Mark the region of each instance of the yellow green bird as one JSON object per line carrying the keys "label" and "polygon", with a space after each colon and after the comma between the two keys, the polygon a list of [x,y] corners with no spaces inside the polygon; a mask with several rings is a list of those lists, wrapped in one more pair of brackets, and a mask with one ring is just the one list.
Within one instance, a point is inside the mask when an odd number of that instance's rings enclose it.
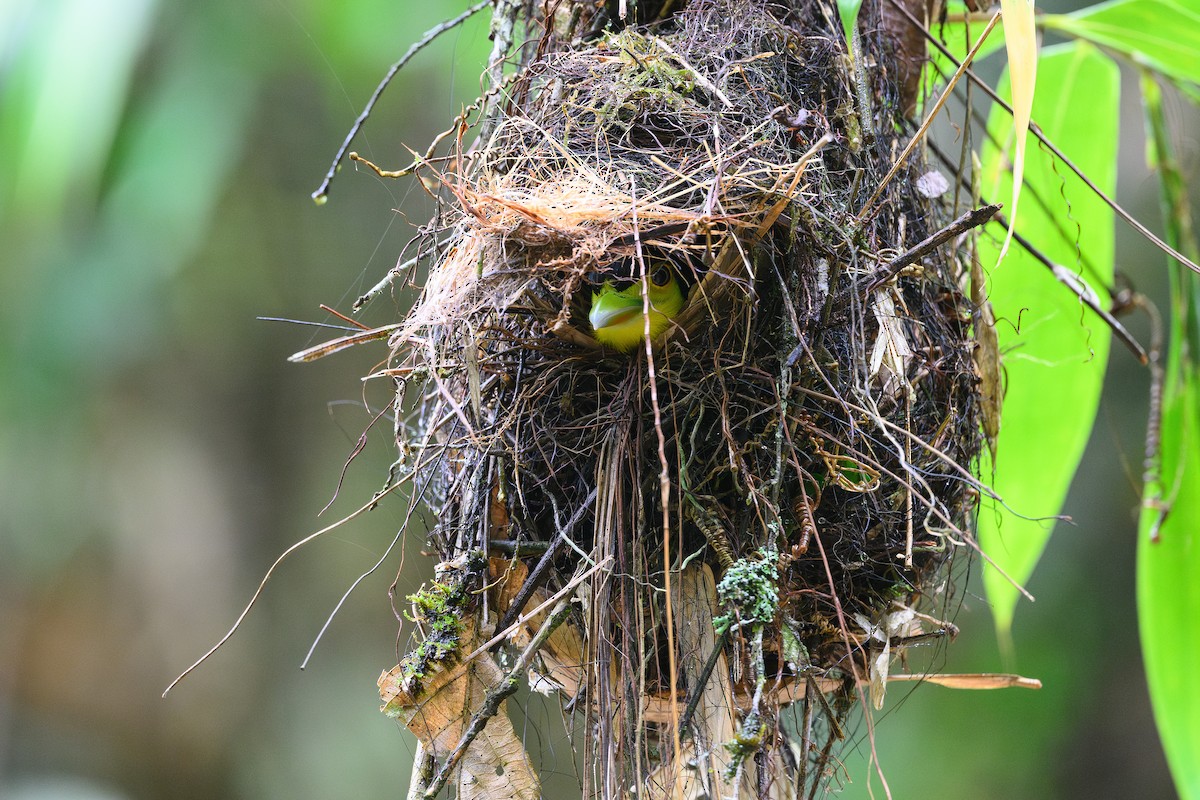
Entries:
{"label": "yellow green bird", "polygon": [[595,339],[603,344],[623,352],[632,350],[644,340],[647,318],[649,323],[649,334],[652,339],[667,328],[672,318],[679,313],[685,303],[685,291],[680,279],[668,265],[653,263],[645,278],[646,296],[649,301],[649,313],[643,314],[642,279],[608,281],[592,295],[589,317]]}

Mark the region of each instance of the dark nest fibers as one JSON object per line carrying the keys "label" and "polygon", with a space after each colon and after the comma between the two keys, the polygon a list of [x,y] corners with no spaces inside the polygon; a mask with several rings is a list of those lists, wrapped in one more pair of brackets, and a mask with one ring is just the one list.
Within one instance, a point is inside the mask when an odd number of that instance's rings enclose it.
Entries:
{"label": "dark nest fibers", "polygon": [[[905,141],[890,38],[881,30],[878,5],[863,6],[857,69],[833,3],[706,0],[648,26],[604,31],[591,6],[562,4],[552,19],[531,15],[523,63],[507,85],[508,103],[481,126],[486,135],[467,156],[425,165],[452,198],[426,236],[432,265],[420,299],[393,336],[393,358],[380,373],[396,380],[398,420],[420,386],[419,423],[397,425],[398,473],[412,478],[437,521],[427,538],[442,560],[436,582],[411,599],[423,641],[382,681],[387,710],[403,718],[422,740],[412,797],[455,782],[459,797],[538,797],[540,787],[500,703],[521,676],[556,690],[587,723],[577,728],[584,796],[711,797],[801,797],[827,784],[843,717],[857,697],[881,698],[889,662],[906,642],[954,630],[934,617],[947,597],[947,563],[965,541],[977,493],[968,470],[982,443],[978,380],[973,362],[966,233],[936,248],[912,248],[945,227],[952,213],[915,154],[886,182]],[[641,279],[663,262],[688,286],[688,305],[665,334],[627,354],[602,349],[590,337],[586,311],[593,289],[607,278]],[[496,661],[502,637],[518,644],[518,656]]]}

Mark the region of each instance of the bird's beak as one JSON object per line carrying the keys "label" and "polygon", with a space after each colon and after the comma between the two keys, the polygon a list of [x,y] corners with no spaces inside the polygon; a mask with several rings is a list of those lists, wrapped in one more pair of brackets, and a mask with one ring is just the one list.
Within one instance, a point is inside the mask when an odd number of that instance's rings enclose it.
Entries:
{"label": "bird's beak", "polygon": [[594,295],[589,315],[589,321],[593,330],[597,330],[608,327],[623,324],[633,319],[642,313],[643,307],[642,298],[624,296],[607,286]]}

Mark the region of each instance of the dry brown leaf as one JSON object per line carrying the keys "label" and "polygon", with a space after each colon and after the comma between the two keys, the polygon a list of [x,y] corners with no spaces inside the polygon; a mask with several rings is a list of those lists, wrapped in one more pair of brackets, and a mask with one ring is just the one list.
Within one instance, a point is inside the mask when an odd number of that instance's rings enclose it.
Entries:
{"label": "dry brown leaf", "polygon": [[983,429],[994,464],[996,442],[1000,427],[1003,392],[1001,373],[1001,360],[993,310],[987,297],[984,271],[977,258],[972,257],[970,272],[971,279],[970,296],[975,312],[973,316],[973,330],[976,343],[973,359],[979,380],[980,404]]}
{"label": "dry brown leaf", "polygon": [[987,673],[954,674],[944,673],[942,674],[913,674],[891,675],[889,681],[909,681],[928,682],[949,688],[977,690],[987,690],[1007,688],[1016,688],[1039,689],[1043,686],[1039,679],[1012,674]]}
{"label": "dry brown leaf", "polygon": [[[544,670],[530,670],[531,685],[544,694],[551,686],[570,698],[576,695],[583,680],[584,646],[581,631],[569,620],[553,632],[538,653]],[[529,570],[521,560],[494,557],[490,560],[492,580],[496,583],[493,592],[493,602],[498,613],[504,615],[528,577]],[[510,638],[517,647],[524,648],[544,622],[549,612],[548,610],[530,616],[513,630]],[[552,594],[546,589],[536,589],[524,606],[530,610],[543,604]]]}
{"label": "dry brown leaf", "polygon": [[[500,683],[503,673],[488,655],[476,659],[465,671],[457,669],[458,659],[448,659],[431,668],[433,673],[426,676],[416,697],[403,688],[399,666],[383,674],[379,681],[384,713],[401,719],[438,761],[443,761],[453,753],[488,691]],[[456,777],[457,797],[461,800],[486,800],[499,797],[521,800],[539,800],[540,782],[502,704],[497,715],[488,720],[483,730],[468,747],[459,764]],[[473,621],[468,621],[461,637],[460,652],[470,652],[479,641]]]}

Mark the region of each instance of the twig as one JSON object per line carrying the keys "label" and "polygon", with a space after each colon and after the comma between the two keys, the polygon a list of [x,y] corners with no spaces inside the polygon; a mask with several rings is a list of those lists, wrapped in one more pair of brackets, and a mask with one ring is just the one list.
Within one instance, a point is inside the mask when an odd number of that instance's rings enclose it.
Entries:
{"label": "twig", "polygon": [[[496,0],[496,7],[493,12],[489,37],[493,40],[493,49],[488,61],[486,73],[490,78],[492,84],[491,91],[498,90],[507,83],[503,75],[503,66],[515,38],[514,29],[523,4],[517,0]],[[499,102],[496,107],[482,110],[483,118],[478,139],[478,143],[487,143],[500,117]]]}
{"label": "twig", "polygon": [[718,638],[713,650],[708,657],[700,674],[698,675],[686,704],[684,712],[679,721],[679,729],[682,735],[687,732],[709,679],[718,662],[720,657],[729,638],[731,628],[727,627]]}
{"label": "twig", "polygon": [[[424,259],[439,257],[456,238],[453,234],[440,241],[433,236],[432,247],[427,247],[424,241],[418,241],[424,237],[419,231],[403,248],[402,253],[407,251],[410,245],[417,242],[417,255],[403,262],[399,262],[386,273],[384,277],[362,295],[356,299],[352,305],[352,312],[358,312],[378,295],[407,273],[410,279],[414,268]],[[439,145],[436,140],[431,148],[421,160],[424,164],[432,158],[433,151]],[[456,119],[455,125],[466,118],[461,116]],[[450,134],[444,132],[443,137]]]}
{"label": "twig", "polygon": [[358,330],[363,331],[371,330],[370,327],[343,314],[330,306],[322,303],[320,309],[348,323]]}
{"label": "twig", "polygon": [[866,65],[866,60],[863,56],[862,40],[858,25],[853,25],[851,32],[851,51],[854,92],[858,113],[859,125],[863,140],[868,145],[873,144],[876,138],[874,119],[871,104],[871,88]]}
{"label": "twig", "polygon": [[990,204],[967,212],[890,262],[883,267],[861,292],[863,297],[892,279],[906,267],[920,259],[947,241],[990,220],[1001,208],[1002,204]]}
{"label": "twig", "polygon": [[661,49],[674,58],[696,81],[700,86],[718,99],[727,109],[733,105],[730,101],[713,82],[697,70],[681,55],[671,48],[669,44],[659,37],[651,34],[647,37]]}
{"label": "twig", "polygon": [[569,602],[564,599],[554,610],[519,657],[517,661],[497,686],[488,692],[479,710],[475,713],[469,726],[450,755],[442,765],[424,793],[425,798],[433,798],[440,792],[472,743],[483,730],[489,720],[497,714],[503,701],[516,692],[520,684],[520,679],[533,656],[545,643],[550,636],[566,619],[572,610]]}
{"label": "twig", "polygon": [[[1149,364],[1149,358],[1144,348],[1112,314],[1101,306],[1094,290],[1068,269],[1054,262],[1026,238],[1014,230],[1013,238],[1036,260],[1048,268],[1056,278],[1075,294],[1109,326],[1113,333],[1133,354],[1144,365]],[[930,150],[948,167],[952,166],[952,162],[941,150],[931,143]],[[998,213],[989,221],[1007,228],[1007,221],[1004,215]],[[970,187],[965,178],[960,177],[960,184]]]}
{"label": "twig", "polygon": [[[674,619],[672,611],[670,496],[671,488],[665,436],[662,425],[662,411],[658,395],[658,379],[650,332],[650,313],[649,286],[641,241],[635,237],[635,257],[641,273],[640,278],[643,309],[645,354],[653,420],[657,443],[657,453],[660,466],[659,483],[662,512],[662,558],[665,598],[665,622],[669,683],[669,694],[672,712],[669,729],[670,735],[667,758],[671,760],[678,758],[681,751],[678,720],[674,713],[678,695]],[[630,185],[631,199],[631,219],[635,235],[638,230],[637,205],[634,193],[635,185],[631,179]]]}
{"label": "twig", "polygon": [[363,110],[356,119],[335,156],[319,187],[312,195],[314,201],[320,205],[327,200],[331,183],[345,154],[364,124],[376,103],[399,70],[413,57],[441,34],[457,26],[491,4],[492,0],[480,0],[459,15],[432,28],[417,42],[412,45],[399,61],[392,65],[374,91]]}
{"label": "twig", "polygon": [[553,542],[541,541],[526,541],[507,539],[488,539],[488,550],[500,552],[518,557],[526,557],[534,555],[544,555],[553,546]]}
{"label": "twig", "polygon": [[306,320],[300,320],[280,317],[262,316],[256,316],[254,320],[258,321],[281,322],[319,328],[323,328],[344,331],[355,331],[352,327]]}
{"label": "twig", "polygon": [[[514,622],[513,627],[523,624],[571,593],[578,585],[609,564],[613,560],[611,555],[575,576],[561,589],[556,592],[532,610]],[[465,657],[446,678],[444,682],[448,683],[466,672],[472,662],[510,635],[511,629],[498,629],[496,634]]]}
{"label": "twig", "polygon": [[594,487],[591,493],[572,518],[557,535],[522,585],[495,629],[499,632],[507,631],[517,620],[535,590],[542,584],[549,573],[549,569],[573,528],[597,496],[598,490]]}
{"label": "twig", "polygon": [[461,136],[467,130],[466,121],[474,111],[483,109],[486,103],[496,94],[517,80],[519,75],[509,75],[500,86],[493,87],[474,101],[471,105],[465,107],[453,120],[451,126],[439,133],[431,142],[423,155],[409,149],[414,158],[408,165],[398,170],[385,170],[356,152],[350,152],[348,157],[352,161],[364,164],[382,178],[400,178],[409,176],[418,168],[428,164],[433,158],[433,154],[445,139],[452,135]]}
{"label": "twig", "polygon": [[[1034,246],[1030,241],[1014,231],[1013,238],[1033,257],[1049,269],[1056,279],[1070,290],[1108,325],[1114,334],[1134,355],[1143,366],[1149,364],[1149,358],[1144,348],[1107,309],[1100,305],[1099,299],[1092,288],[1074,273],[1065,267],[1056,263]],[[998,224],[1006,225],[1003,215],[997,215],[992,221]]]}
{"label": "twig", "polygon": [[436,765],[436,757],[418,740],[410,781],[410,786],[405,800],[422,800],[430,780],[433,776]]}
{"label": "twig", "polygon": [[419,262],[422,256],[418,255],[390,269],[379,282],[355,300],[352,306],[352,311],[358,311],[375,297],[386,289],[401,275],[403,271],[411,268]]}
{"label": "twig", "polygon": [[385,338],[403,326],[397,323],[393,323],[376,328],[340,337],[304,350],[294,354],[288,358],[288,362],[299,363],[307,363],[363,343]]}

